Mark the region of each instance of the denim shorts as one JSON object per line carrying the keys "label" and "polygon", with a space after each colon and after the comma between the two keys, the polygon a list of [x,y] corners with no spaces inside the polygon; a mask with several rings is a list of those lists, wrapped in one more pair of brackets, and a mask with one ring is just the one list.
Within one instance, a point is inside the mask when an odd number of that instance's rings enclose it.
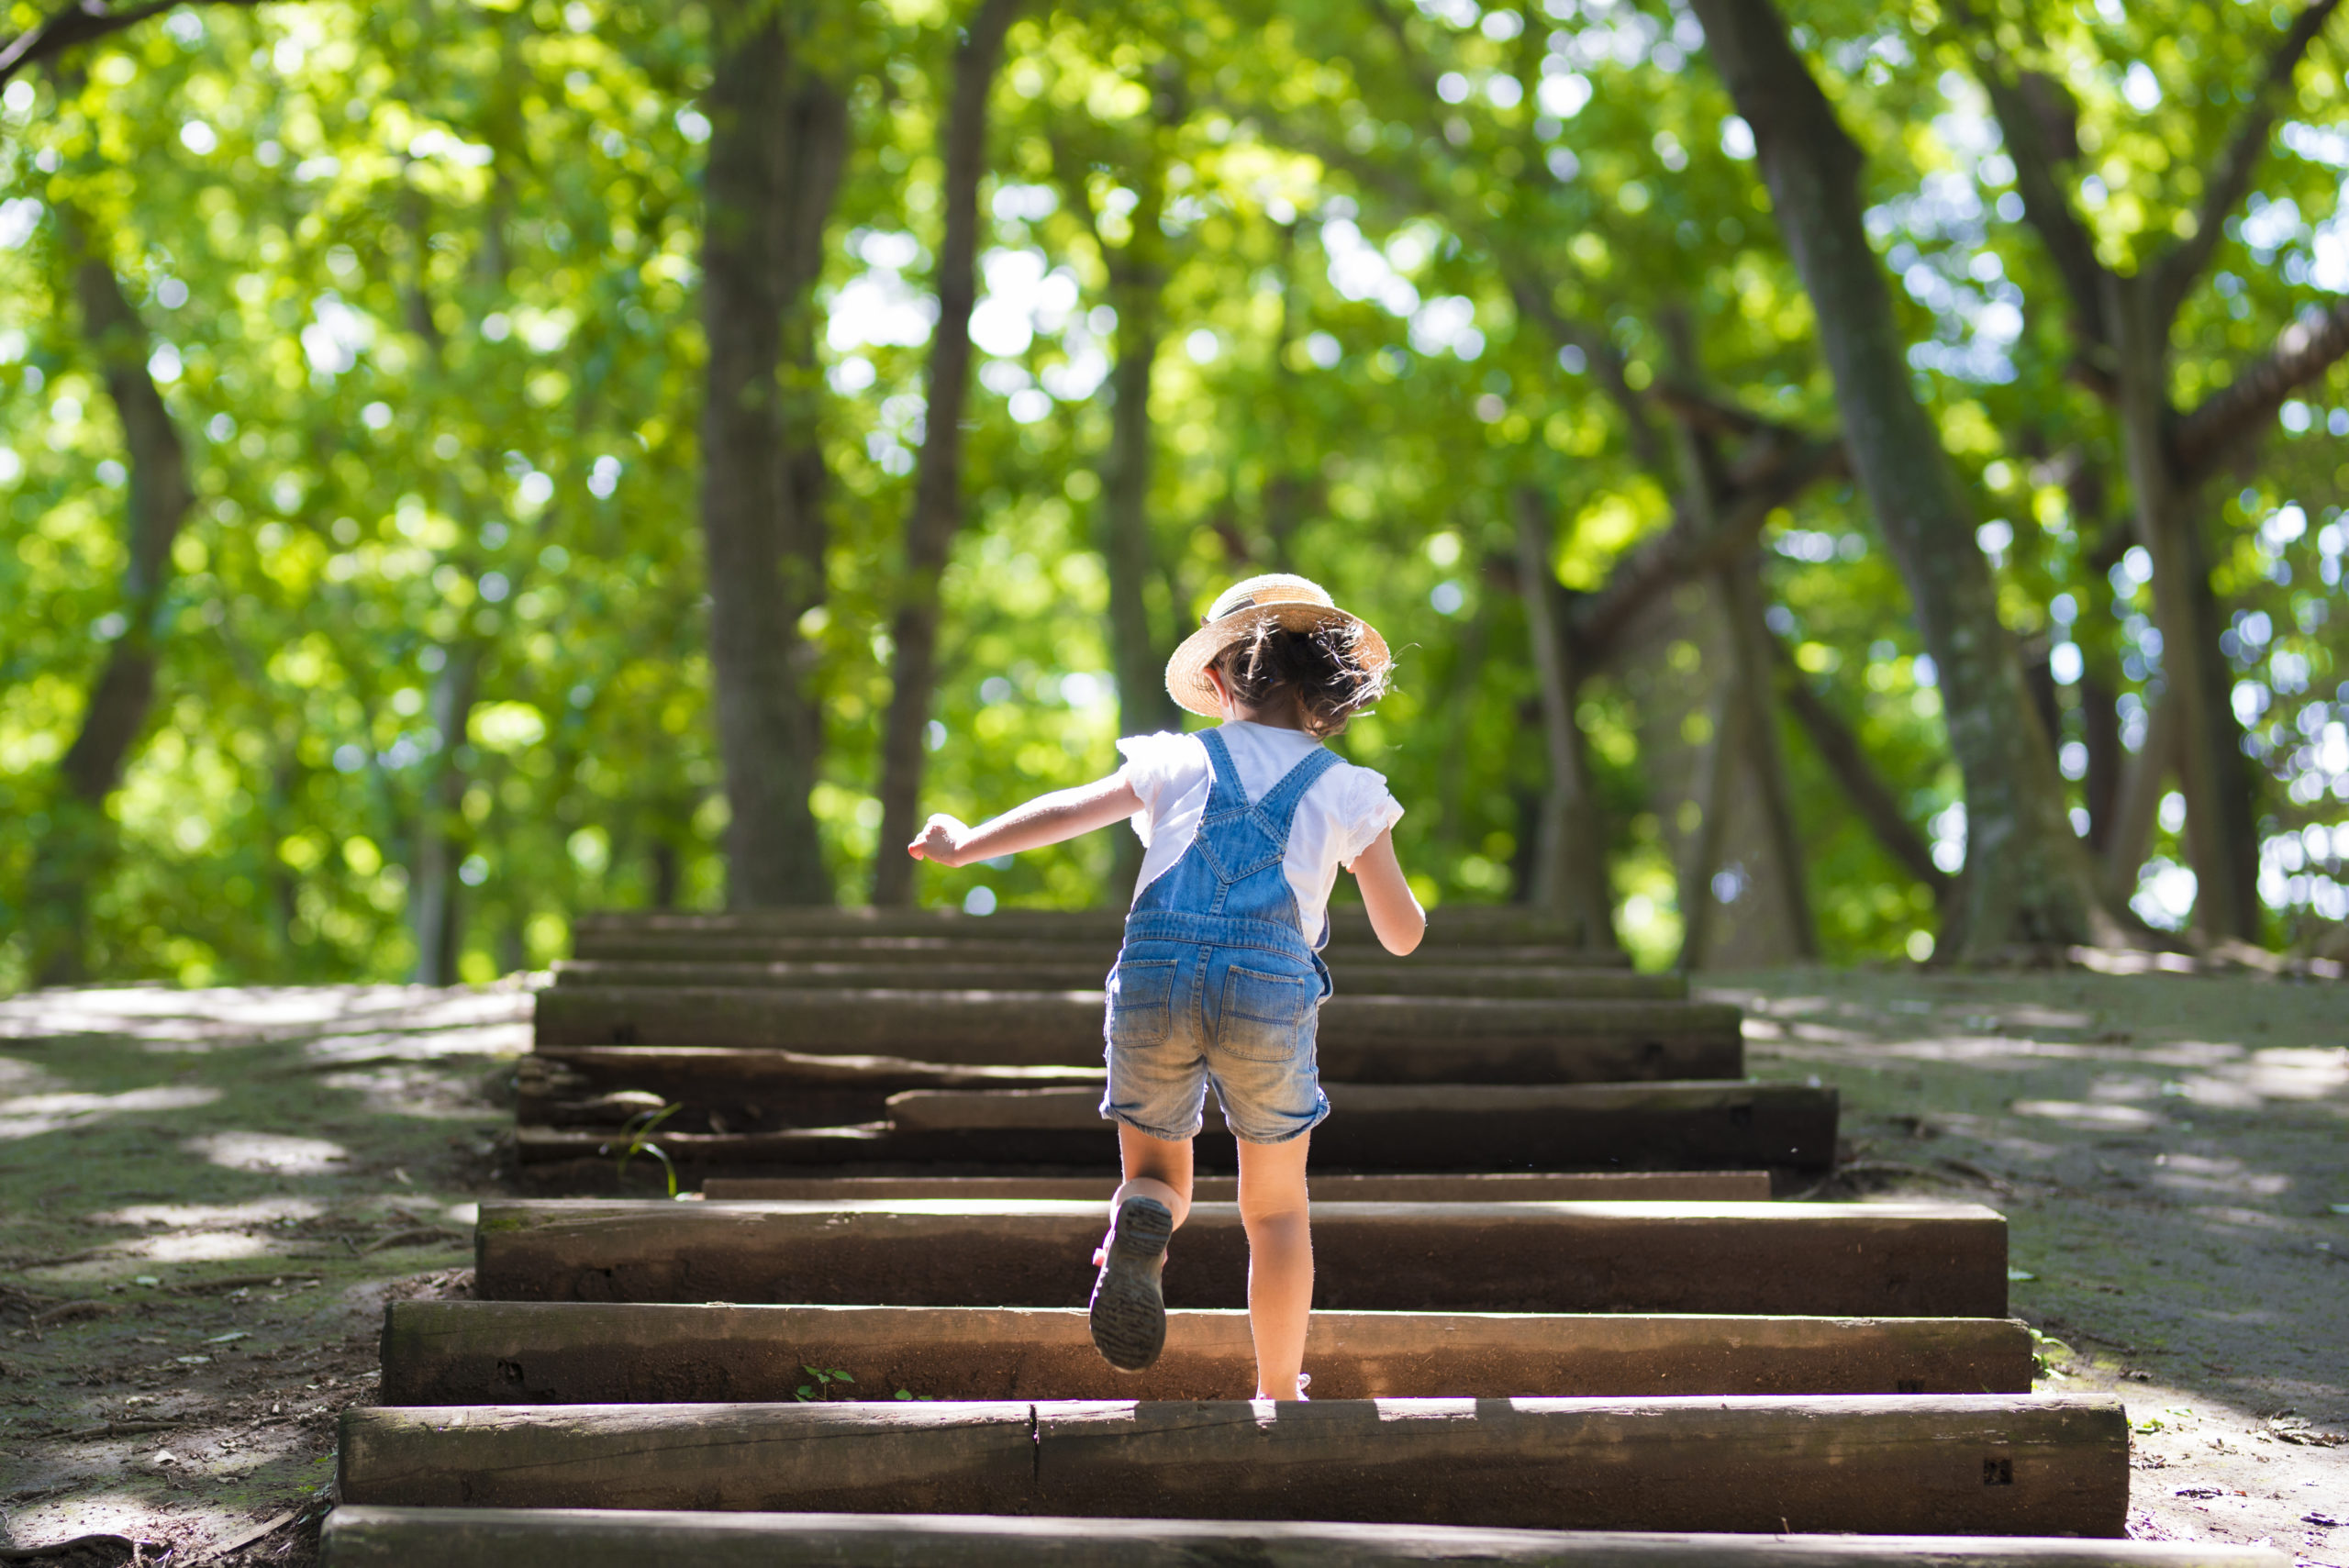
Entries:
{"label": "denim shorts", "polygon": [[1203,1129],[1206,1088],[1212,1083],[1230,1130],[1241,1141],[1268,1144],[1287,1141],[1308,1132],[1330,1113],[1319,1082],[1316,1040],[1319,1004],[1327,993],[1326,971],[1290,953],[1252,947],[1166,940],[1128,940],[1108,980],[1106,1026],[1108,1085],[1100,1108],[1103,1117],[1170,1142],[1191,1139]]}

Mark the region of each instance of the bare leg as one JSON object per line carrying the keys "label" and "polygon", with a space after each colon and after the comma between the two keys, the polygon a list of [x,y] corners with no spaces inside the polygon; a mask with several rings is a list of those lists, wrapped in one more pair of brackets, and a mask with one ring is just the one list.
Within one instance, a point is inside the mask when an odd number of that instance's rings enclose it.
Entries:
{"label": "bare leg", "polygon": [[1313,1281],[1306,1166],[1309,1134],[1276,1145],[1239,1141],[1239,1205],[1250,1246],[1249,1307],[1259,1375],[1255,1397],[1292,1401],[1299,1396],[1298,1380],[1306,1341]]}
{"label": "bare leg", "polygon": [[1110,1209],[1113,1220],[1119,1205],[1129,1196],[1148,1196],[1165,1206],[1172,1215],[1174,1227],[1179,1229],[1187,1215],[1193,1189],[1193,1147],[1190,1140],[1170,1141],[1157,1139],[1121,1123],[1118,1128],[1125,1179],[1113,1196]]}

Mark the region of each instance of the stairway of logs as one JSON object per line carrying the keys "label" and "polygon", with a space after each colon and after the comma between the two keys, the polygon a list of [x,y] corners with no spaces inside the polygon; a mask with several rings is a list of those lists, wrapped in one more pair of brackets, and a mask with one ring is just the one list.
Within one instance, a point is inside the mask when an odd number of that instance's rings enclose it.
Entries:
{"label": "stairway of logs", "polygon": [[1083,1309],[1114,1175],[1114,1141],[1098,1118],[1101,991],[1118,926],[1102,915],[826,912],[598,917],[541,998],[518,1108],[524,1165],[541,1189],[610,1181],[608,1151],[641,1129],[698,1190],[692,1199],[523,1198],[481,1206],[474,1301],[392,1303],[385,1315],[381,1405],[346,1413],[325,1562],[516,1568],[692,1563],[1280,1565],[1474,1563],[1623,1565],[2282,1568],[2272,1551],[2127,1541],[2128,1418],[2115,1398],[2033,1395],[2031,1335],[2008,1315],[2006,1221],[1971,1204],[1770,1202],[1833,1162],[1834,1090],[1745,1079],[1736,1009],[1690,1002],[1678,977],[1641,975],[1564,946],[1558,928],[1518,911],[1445,914],[1410,961],[1377,953],[1358,915],[1339,917],[1319,1053],[1336,1115],[1315,1134],[1313,1401],[1256,1403],[1230,1139],[1201,1138],[1197,1203],[1170,1253],[1168,1348],[1147,1373],[1115,1373],[1090,1349]]}

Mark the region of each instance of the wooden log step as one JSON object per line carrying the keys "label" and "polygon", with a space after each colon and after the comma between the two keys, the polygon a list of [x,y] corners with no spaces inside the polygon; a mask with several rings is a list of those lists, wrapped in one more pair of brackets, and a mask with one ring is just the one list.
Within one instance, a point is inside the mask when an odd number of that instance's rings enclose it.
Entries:
{"label": "wooden log step", "polygon": [[[1832,1161],[1839,1110],[1834,1089],[1731,1079],[1686,1083],[1513,1085],[1328,1084],[1334,1114],[1311,1134],[1319,1169],[1353,1173],[1605,1170],[1824,1170]],[[659,1137],[664,1153],[688,1167],[940,1166],[939,1174],[973,1173],[996,1168],[1113,1169],[1117,1160],[1111,1125],[1097,1117],[1097,1089],[1014,1091],[983,1103],[916,1090],[882,1103],[918,1126],[883,1121],[829,1128],[704,1133],[713,1108],[724,1118],[744,1114],[740,1100],[698,1101],[683,1095],[689,1113],[662,1125]],[[517,1128],[518,1158],[532,1164],[591,1157],[610,1131],[523,1125]],[[1206,1169],[1228,1172],[1237,1163],[1232,1139],[1212,1112],[1194,1146]],[[654,1094],[667,1094],[663,1080],[646,1077]]]}
{"label": "wooden log step", "polygon": [[[1313,1215],[1317,1308],[1354,1311],[1726,1313],[1793,1316],[2005,1317],[2007,1307],[2006,1221],[1991,1209],[1965,1204],[1623,1203],[1328,1205]],[[944,1200],[847,1205],[774,1203],[682,1204],[639,1200],[495,1200],[483,1203],[476,1230],[476,1294],[484,1300],[1074,1307],[1086,1303],[1106,1216],[1100,1202]],[[1185,1308],[1244,1307],[1246,1244],[1236,1205],[1197,1204],[1170,1250],[1166,1278],[1170,1302]]]}
{"label": "wooden log step", "polygon": [[653,1562],[696,1564],[696,1568],[775,1568],[776,1563],[821,1564],[830,1568],[1198,1568],[1210,1563],[1278,1564],[1278,1568],[2290,1568],[2288,1554],[2266,1548],[2209,1542],[2147,1542],[2043,1538],[1863,1537],[1524,1530],[1368,1524],[955,1516],[744,1513],[495,1508],[399,1508],[342,1506],[328,1516],[323,1529],[321,1568],[640,1568]]}
{"label": "wooden log step", "polygon": [[[553,969],[556,986],[718,986],[774,989],[888,988],[924,990],[1097,991],[1107,970],[1098,952],[1073,955],[1030,950],[983,958],[958,950],[920,962],[827,959],[757,961],[692,959],[562,961]],[[1396,962],[1370,973],[1339,972],[1335,977],[1340,994],[1506,998],[1681,1000],[1687,996],[1687,979],[1677,974],[1573,968]]]}
{"label": "wooden log step", "polygon": [[1121,1517],[1277,1518],[1552,1529],[2121,1536],[2129,1484],[2127,1416],[2111,1396],[1847,1396],[1609,1399],[1333,1400],[1297,1404],[1076,1402],[347,1407],[340,1423],[339,1497],[359,1505],[1027,1513]]}
{"label": "wooden log step", "polygon": [[[1255,1386],[1254,1348],[1244,1310],[1172,1312],[1164,1354],[1145,1373],[1120,1373],[1100,1359],[1080,1309],[401,1301],[385,1307],[379,1398],[389,1405],[791,1401],[803,1387],[840,1399],[891,1401],[899,1393],[941,1399],[1245,1399]],[[1306,1357],[1316,1398],[2030,1392],[2034,1363],[2028,1328],[2004,1318],[1885,1318],[1659,1315],[1528,1315],[1321,1312],[1311,1318]],[[846,1372],[851,1383],[817,1385],[808,1367]]]}
{"label": "wooden log step", "polygon": [[[548,988],[535,999],[535,1040],[540,1046],[686,1045],[899,1055],[942,1062],[1048,1066],[1099,1060],[1102,1051],[1104,1003],[1101,992],[937,991],[574,985]],[[1325,1081],[1372,1083],[1504,1083],[1617,1082],[1738,1077],[1742,1073],[1742,1015],[1732,1005],[1632,1000],[1499,1000],[1340,995],[1322,1007],[1318,1047]]]}
{"label": "wooden log step", "polygon": [[[1824,1170],[1833,1160],[1839,1102],[1832,1088],[1732,1080],[1684,1083],[1509,1085],[1328,1084],[1334,1114],[1312,1133],[1319,1169],[1356,1173],[1608,1170]],[[1117,1156],[1110,1124],[1098,1118],[1096,1089],[1015,1091],[984,1104],[917,1090],[883,1103],[918,1126],[884,1122],[821,1129],[704,1134],[685,1116],[662,1125],[659,1141],[672,1160],[698,1170],[728,1165],[769,1167],[941,1166],[940,1174],[972,1173],[995,1168],[1113,1169]],[[517,1129],[518,1158],[533,1164],[592,1157],[610,1132],[525,1125]],[[1232,1140],[1212,1112],[1195,1147],[1207,1170],[1227,1171],[1237,1163]]]}
{"label": "wooden log step", "polygon": [[[1118,908],[1074,910],[1005,909],[983,917],[942,909],[862,908],[776,908],[720,912],[646,911],[602,912],[580,916],[573,923],[575,938],[597,938],[617,934],[698,936],[767,935],[962,937],[984,940],[1107,940],[1113,945],[1121,938],[1127,911]],[[1575,946],[1574,924],[1517,906],[1450,906],[1431,913],[1422,944],[1427,948],[1531,943],[1585,954],[1609,965],[1627,962],[1620,950],[1589,950]],[[1355,905],[1333,905],[1329,911],[1332,943],[1374,941],[1366,911]]]}
{"label": "wooden log step", "polygon": [[[1760,1172],[1574,1173],[1503,1173],[1447,1175],[1312,1175],[1312,1202],[1410,1202],[1624,1201],[1761,1202],[1772,1196],[1768,1174]],[[1112,1177],[981,1177],[709,1178],[701,1192],[708,1201],[866,1202],[912,1198],[1051,1199],[1108,1202],[1119,1183]],[[1236,1202],[1236,1177],[1202,1176],[1195,1178],[1193,1196],[1197,1202]]]}
{"label": "wooden log step", "polygon": [[1064,1066],[1013,1066],[942,1063],[893,1056],[834,1055],[704,1047],[543,1047],[520,1059],[517,1079],[517,1117],[523,1123],[554,1127],[617,1128],[640,1110],[675,1102],[685,1109],[662,1125],[672,1131],[735,1131],[841,1125],[885,1118],[889,1095],[912,1089],[997,1089],[1092,1085],[1097,1098],[1106,1072],[1099,1062]]}
{"label": "wooden log step", "polygon": [[[902,965],[939,962],[1024,963],[1041,961],[1086,966],[1105,974],[1119,951],[1120,934],[1113,931],[1075,938],[1035,937],[882,936],[697,932],[596,932],[574,931],[573,959],[584,962],[824,962]],[[1322,951],[1341,989],[1374,993],[1391,989],[1386,976],[1422,967],[1472,964],[1482,968],[1578,973],[1627,973],[1629,962],[1620,953],[1597,953],[1538,943],[1461,943],[1397,958],[1368,940],[1353,941],[1339,939]]]}

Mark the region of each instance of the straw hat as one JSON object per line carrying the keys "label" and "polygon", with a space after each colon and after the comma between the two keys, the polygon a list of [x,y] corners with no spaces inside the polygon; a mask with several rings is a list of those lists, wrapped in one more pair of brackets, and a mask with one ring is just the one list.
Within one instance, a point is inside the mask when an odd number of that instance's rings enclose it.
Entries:
{"label": "straw hat", "polygon": [[1389,650],[1378,633],[1358,617],[1337,607],[1328,593],[1310,580],[1289,573],[1270,573],[1251,578],[1228,588],[1213,604],[1199,627],[1174,652],[1166,667],[1165,684],[1170,696],[1186,710],[1207,717],[1220,717],[1222,708],[1205,671],[1219,654],[1269,621],[1297,631],[1341,625],[1356,629],[1355,658],[1367,672],[1384,671],[1392,663]]}

